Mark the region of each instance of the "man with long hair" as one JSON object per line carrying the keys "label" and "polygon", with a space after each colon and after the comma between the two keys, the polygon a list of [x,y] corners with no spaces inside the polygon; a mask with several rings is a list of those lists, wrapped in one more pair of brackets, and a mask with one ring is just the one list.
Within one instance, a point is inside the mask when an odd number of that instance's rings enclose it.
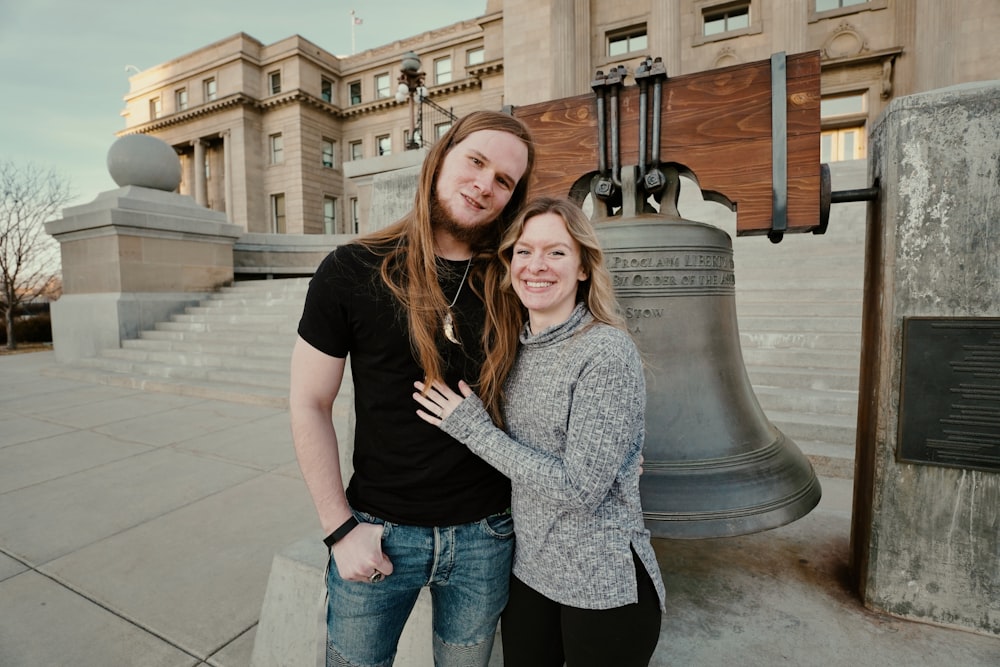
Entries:
{"label": "man with long hair", "polygon": [[[498,619],[506,601],[513,547],[509,480],[448,435],[415,416],[409,392],[414,378],[457,384],[460,379],[480,377],[487,335],[484,329],[483,276],[496,255],[500,236],[523,204],[535,159],[529,131],[515,117],[497,112],[475,112],[459,120],[430,151],[422,167],[413,209],[392,226],[334,250],[321,264],[311,282],[292,355],[290,399],[291,426],[298,461],[332,552],[327,577],[327,665],[391,665],[404,624],[423,586],[431,588],[435,665],[487,665]],[[350,355],[355,403],[354,473],[345,491],[342,481],[337,438],[330,414]]]}

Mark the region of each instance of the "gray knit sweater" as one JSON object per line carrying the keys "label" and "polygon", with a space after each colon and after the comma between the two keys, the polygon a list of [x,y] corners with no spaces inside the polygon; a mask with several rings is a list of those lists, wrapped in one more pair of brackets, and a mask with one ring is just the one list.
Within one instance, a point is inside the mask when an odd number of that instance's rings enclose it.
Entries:
{"label": "gray knit sweater", "polygon": [[656,559],[641,513],[639,493],[639,461],[644,435],[645,388],[641,360],[632,339],[622,330],[596,322],[583,304],[578,304],[568,321],[533,335],[525,326],[518,358],[507,382],[506,433],[493,424],[478,397],[467,398],[440,426],[512,480],[512,512],[517,536],[513,572],[524,583],[554,601],[579,608],[606,609],[637,602],[637,584],[630,548],[634,548],[655,584],[663,609],[665,592]]}

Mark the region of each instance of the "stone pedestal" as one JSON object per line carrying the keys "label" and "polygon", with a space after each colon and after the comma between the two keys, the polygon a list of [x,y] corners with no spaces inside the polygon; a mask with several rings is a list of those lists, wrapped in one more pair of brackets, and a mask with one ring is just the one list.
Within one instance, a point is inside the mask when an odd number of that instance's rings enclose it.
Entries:
{"label": "stone pedestal", "polygon": [[[872,130],[870,176],[880,189],[879,200],[870,207],[859,406],[858,447],[852,541],[853,567],[865,606],[893,615],[1000,636],[1000,470],[968,455],[970,462],[947,460],[914,462],[898,452],[907,410],[919,410],[901,399],[905,388],[917,386],[908,374],[905,354],[940,354],[948,344],[964,355],[960,345],[931,338],[916,349],[907,344],[903,334],[916,317],[984,324],[1000,316],[1000,81],[966,85],[894,100]],[[987,420],[985,450],[1000,454],[1000,393],[974,399]],[[964,410],[958,386],[922,397],[933,409]],[[918,446],[939,447],[931,432],[916,434]],[[975,383],[996,384],[997,361],[993,361],[994,380],[969,379]],[[942,424],[942,432],[965,428],[960,424]]]}
{"label": "stone pedestal", "polygon": [[129,185],[103,193],[90,203],[65,209],[63,218],[46,223],[46,231],[60,242],[64,294],[51,305],[54,351],[59,362],[70,362],[97,354],[101,349],[119,347],[122,339],[131,338],[233,280],[233,245],[243,229],[228,223],[225,214],[200,207],[190,197],[151,188]]}

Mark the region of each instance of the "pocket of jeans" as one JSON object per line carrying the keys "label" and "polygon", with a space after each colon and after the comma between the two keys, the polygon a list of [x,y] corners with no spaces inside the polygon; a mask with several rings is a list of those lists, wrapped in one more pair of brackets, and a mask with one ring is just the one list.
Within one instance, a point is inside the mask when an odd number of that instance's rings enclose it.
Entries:
{"label": "pocket of jeans", "polygon": [[487,534],[499,539],[510,539],[514,537],[514,525],[512,517],[509,511],[502,513],[491,515],[482,520],[482,524]]}
{"label": "pocket of jeans", "polygon": [[359,510],[352,510],[356,519],[360,522],[377,525],[381,525],[383,528],[383,532],[382,537],[383,541],[387,538],[391,531],[394,524]]}

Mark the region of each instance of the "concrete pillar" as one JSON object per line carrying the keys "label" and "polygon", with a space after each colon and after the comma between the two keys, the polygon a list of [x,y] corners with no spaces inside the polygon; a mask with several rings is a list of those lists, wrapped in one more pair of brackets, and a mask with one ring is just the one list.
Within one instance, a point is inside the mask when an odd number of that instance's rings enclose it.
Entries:
{"label": "concrete pillar", "polygon": [[807,51],[808,3],[804,2],[783,2],[781,3],[770,3],[770,19],[774,28],[768,27],[769,31],[773,30],[775,40],[772,46],[772,52],[779,52],[783,51],[790,55]]}
{"label": "concrete pillar", "polygon": [[202,206],[207,206],[207,186],[205,170],[205,143],[200,139],[196,139],[191,142],[194,148],[194,197],[196,202]]}
{"label": "concrete pillar", "polygon": [[952,87],[893,100],[875,124],[871,136],[870,180],[879,185],[879,199],[869,209],[854,508],[852,532],[852,566],[863,602],[872,609],[910,619],[951,626],[1000,637],[1000,519],[1000,422],[1000,389],[996,360],[983,362],[982,374],[965,361],[981,347],[995,350],[1000,343],[1000,254],[996,251],[1000,216],[1000,80]]}
{"label": "concrete pillar", "polygon": [[[575,12],[576,0],[553,0],[551,9],[552,23],[550,40],[547,46],[551,54],[575,54],[576,27]],[[568,97],[576,94],[575,81],[576,57],[552,57],[550,74],[551,78],[550,93],[553,99]]]}
{"label": "concrete pillar", "polygon": [[230,153],[230,149],[232,144],[229,130],[222,132],[223,146],[224,172],[224,202],[221,210],[226,213],[232,223],[232,219],[230,215],[231,203],[233,199],[232,176],[232,158]]}
{"label": "concrete pillar", "polygon": [[684,73],[682,67],[681,10],[680,3],[672,2],[652,2],[651,6],[647,31],[649,43],[649,52],[652,57],[661,56],[665,65],[668,76],[676,76]]}
{"label": "concrete pillar", "polygon": [[100,194],[92,203],[64,209],[63,218],[46,223],[46,231],[60,242],[64,294],[51,305],[54,350],[58,362],[71,362],[98,354],[103,349],[120,347],[120,340],[137,337],[139,333],[233,281],[233,245],[243,230],[227,222],[224,214],[198,206],[189,196],[131,185]]}

